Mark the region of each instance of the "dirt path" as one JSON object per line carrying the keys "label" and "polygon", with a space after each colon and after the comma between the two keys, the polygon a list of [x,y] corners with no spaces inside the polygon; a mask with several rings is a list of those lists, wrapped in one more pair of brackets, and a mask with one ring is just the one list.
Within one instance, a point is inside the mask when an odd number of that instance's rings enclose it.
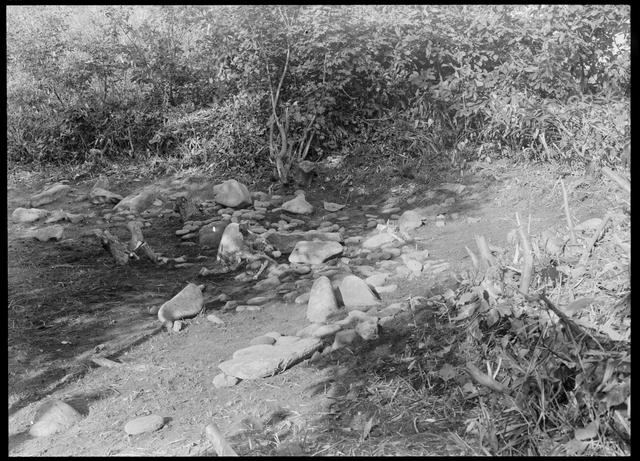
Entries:
{"label": "dirt path", "polygon": [[[431,312],[418,319],[401,318],[381,333],[379,340],[324,355],[313,363],[305,362],[271,378],[240,382],[235,387],[216,389],[212,384],[218,364],[252,339],[270,330],[292,335],[307,324],[304,306],[279,302],[256,312],[215,312],[226,324],[217,328],[200,314],[179,334],[154,333],[159,323],[148,311],[176,294],[187,282],[205,283],[210,297],[223,292],[234,298],[257,296],[252,283],[238,284],[231,276],[202,279],[196,273],[216,256],[199,250],[196,246],[182,246],[174,232],[182,226],[177,217],[154,218],[144,234],[151,247],[173,257],[184,255],[191,261],[201,254],[210,258],[188,268],[170,269],[142,262],[118,268],[90,231],[97,227],[108,229],[125,241],[129,235],[122,223],[100,221],[100,209],[83,198],[92,183],[72,184],[76,191],[65,200],[43,208],[95,214],[80,225],[66,225],[63,241],[45,243],[19,238],[25,227],[11,222],[11,212],[44,186],[40,182],[11,180],[8,187],[9,387],[9,454],[22,456],[171,455],[211,454],[212,450],[204,435],[204,427],[213,419],[242,454],[464,454],[451,440],[452,434],[464,434],[466,414],[454,411],[448,401],[455,396],[439,395],[437,387],[430,389],[431,400],[418,398],[421,387],[403,381],[403,367],[390,360],[410,344],[446,340],[446,327]],[[451,271],[398,282],[398,290],[382,296],[385,304],[427,292],[438,293],[454,285],[456,272],[470,267],[465,245],[475,249],[474,235],[484,235],[494,246],[507,248],[507,233],[515,227],[515,212],[530,222],[532,233],[563,224],[562,194],[549,167],[516,167],[505,163],[488,167],[454,180],[466,187],[458,193],[438,188],[438,184],[403,185],[386,194],[351,204],[342,213],[347,236],[366,234],[366,204],[379,206],[395,195],[402,210],[431,206],[445,217],[442,228],[433,219],[415,233],[417,249],[428,249],[430,258],[448,261]],[[43,398],[51,396],[75,403],[85,418],[66,432],[45,438],[28,437],[29,424]],[[568,177],[575,220],[601,216],[608,205],[606,197],[598,199],[583,193],[591,185],[579,177]],[[151,413],[163,415],[167,422],[160,431],[128,437],[121,428],[130,418]],[[115,352],[109,357],[123,364],[114,368],[94,367],[88,360],[95,348],[103,346]],[[317,189],[306,196],[315,205],[339,199]],[[388,396],[375,395],[390,405],[382,409],[367,406],[367,394],[389,392]],[[414,406],[430,404],[429,417],[421,421]],[[406,403],[410,414],[395,416],[390,407]],[[130,193],[136,183],[124,182],[111,189]],[[325,212],[316,211],[307,227],[316,228]],[[421,339],[409,325],[425,325]]]}

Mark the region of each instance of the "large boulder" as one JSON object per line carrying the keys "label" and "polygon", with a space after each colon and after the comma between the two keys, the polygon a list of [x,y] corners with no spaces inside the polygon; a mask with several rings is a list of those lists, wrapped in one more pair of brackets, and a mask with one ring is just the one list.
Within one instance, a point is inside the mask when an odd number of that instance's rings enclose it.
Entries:
{"label": "large boulder", "polygon": [[313,284],[310,292],[306,316],[309,321],[317,323],[325,323],[329,317],[340,311],[339,307],[332,288],[329,278],[325,276],[320,276]]}
{"label": "large boulder", "polygon": [[69,185],[61,184],[54,184],[54,185],[39,193],[31,197],[30,202],[30,207],[37,207],[46,204],[51,203],[65,196],[69,192],[71,188]]}
{"label": "large boulder", "polygon": [[343,247],[340,243],[332,241],[299,241],[296,244],[288,259],[290,263],[307,264],[320,264],[332,257],[341,254],[343,250]]}
{"label": "large boulder", "polygon": [[245,205],[251,205],[252,201],[251,194],[246,186],[233,179],[224,182],[218,185],[213,186],[214,195],[214,200],[221,205],[228,207],[239,207]]}

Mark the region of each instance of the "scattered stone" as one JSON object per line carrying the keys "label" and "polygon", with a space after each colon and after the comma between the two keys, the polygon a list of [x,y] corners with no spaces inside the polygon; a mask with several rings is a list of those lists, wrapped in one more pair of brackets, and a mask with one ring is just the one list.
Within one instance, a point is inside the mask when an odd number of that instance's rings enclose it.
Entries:
{"label": "scattered stone", "polygon": [[355,329],[348,329],[337,332],[334,338],[334,341],[331,347],[331,350],[334,351],[351,344],[360,336],[356,333]]}
{"label": "scattered stone", "polygon": [[397,290],[397,284],[391,284],[389,285],[385,285],[375,286],[376,291],[380,294],[383,293],[391,293]]}
{"label": "scattered stone", "polygon": [[296,214],[309,214],[313,212],[314,207],[309,203],[305,199],[304,193],[298,195],[293,199],[286,202],[282,204],[281,208],[286,211]]}
{"label": "scattered stone", "polygon": [[380,233],[372,236],[366,239],[362,244],[363,248],[373,249],[378,248],[384,245],[395,241],[395,237],[389,233]]}
{"label": "scattered stone", "polygon": [[339,290],[345,307],[371,306],[380,304],[380,298],[374,293],[366,282],[360,278],[354,275],[348,275],[339,283]]}
{"label": "scattered stone", "polygon": [[30,206],[35,208],[43,205],[51,203],[65,196],[71,189],[71,187],[67,185],[58,183],[53,185],[47,189],[31,197],[30,202]]}
{"label": "scattered stone", "polygon": [[272,376],[285,370],[296,363],[309,357],[317,350],[322,347],[322,341],[317,338],[302,338],[294,337],[287,341],[283,341],[284,337],[280,337],[274,345],[256,345],[241,349],[235,352],[232,359],[218,364],[219,368],[228,375],[246,380]]}
{"label": "scattered stone", "polygon": [[303,304],[308,303],[310,297],[310,293],[305,293],[298,296],[294,299],[294,303],[297,304]]}
{"label": "scattered stone", "polygon": [[380,317],[393,316],[399,312],[406,310],[409,304],[400,302],[399,303],[395,303],[388,306],[378,311],[378,314]]}
{"label": "scattered stone", "polygon": [[420,214],[414,210],[407,210],[399,217],[398,222],[398,227],[401,232],[406,232],[417,228],[421,226],[423,222]]}
{"label": "scattered stone", "polygon": [[402,256],[401,254],[401,259],[405,265],[409,270],[415,274],[419,274],[422,270],[423,268],[423,264],[415,259],[412,258],[405,254],[403,254]]}
{"label": "scattered stone", "polygon": [[401,211],[401,208],[397,207],[393,206],[395,207],[384,208],[379,212],[382,214],[390,214],[397,213]]}
{"label": "scattered stone", "polygon": [[304,275],[310,273],[311,271],[311,267],[307,265],[299,264],[291,264],[291,269],[296,273],[300,275]]}
{"label": "scattered stone", "polygon": [[277,337],[275,337],[267,335],[263,335],[252,339],[249,343],[251,345],[257,345],[261,344],[272,345],[276,343]]}
{"label": "scattered stone", "polygon": [[328,317],[340,311],[329,278],[325,276],[321,276],[314,282],[310,292],[306,318],[312,322],[324,323]]}
{"label": "scattered stone", "polygon": [[258,311],[262,310],[262,306],[248,305],[245,308],[246,311]]}
{"label": "scattered stone", "polygon": [[461,193],[465,190],[466,186],[462,184],[446,183],[444,183],[437,187],[438,190],[444,190],[452,192],[456,194],[460,194]]}
{"label": "scattered stone", "polygon": [[183,329],[184,325],[182,321],[181,320],[177,320],[173,323],[172,328],[172,330],[175,332],[179,332]]}
{"label": "scattered stone", "polygon": [[328,211],[333,212],[343,209],[346,205],[337,204],[337,203],[328,202],[324,201],[323,204],[324,209]]}
{"label": "scattered stone", "polygon": [[229,223],[225,221],[214,221],[201,227],[198,233],[198,242],[200,247],[217,250],[220,244],[224,231]]}
{"label": "scattered stone", "polygon": [[238,207],[242,205],[251,205],[252,201],[251,194],[246,186],[233,179],[225,181],[221,184],[213,186],[213,191],[215,195],[214,200],[218,203],[226,207]]}
{"label": "scattered stone", "polygon": [[29,434],[35,437],[42,437],[51,435],[60,432],[64,431],[83,418],[81,414],[67,403],[57,399],[53,399],[40,406],[34,419],[34,424],[30,427]]}
{"label": "scattered stone", "polygon": [[595,230],[599,228],[602,223],[602,219],[600,218],[592,218],[587,220],[586,220],[574,226],[574,230],[578,231],[582,231]]}
{"label": "scattered stone", "polygon": [[136,194],[132,194],[124,198],[117,204],[113,208],[114,211],[128,211],[131,213],[138,214],[150,207],[156,199],[156,194],[154,190],[148,189]]}
{"label": "scattered stone", "polygon": [[369,320],[358,322],[355,328],[356,333],[363,339],[366,341],[374,340],[378,338],[378,324],[377,319],[373,318]]}
{"label": "scattered stone", "polygon": [[252,305],[261,305],[271,300],[277,295],[274,294],[276,293],[265,296],[259,296],[251,298],[245,302],[247,303],[245,304]]}
{"label": "scattered stone", "polygon": [[137,418],[130,421],[125,424],[124,429],[125,432],[130,435],[134,435],[143,433],[156,431],[164,426],[164,418],[161,416],[152,414],[147,416]]}
{"label": "scattered stone", "polygon": [[225,322],[217,316],[214,314],[209,314],[206,316],[206,320],[218,326],[224,326],[225,324]]}
{"label": "scattered stone", "polygon": [[36,221],[45,217],[49,214],[49,211],[43,209],[31,208],[28,209],[20,207],[14,210],[12,214],[12,218],[15,222],[28,223]]}
{"label": "scattered stone", "polygon": [[236,377],[228,375],[224,373],[220,373],[214,377],[213,382],[212,382],[215,388],[219,388],[232,387],[236,385],[240,380]]}
{"label": "scattered stone", "polygon": [[274,287],[280,285],[280,282],[278,276],[270,276],[253,285],[255,286],[253,287],[258,290],[266,289]]}
{"label": "scattered stone", "polygon": [[320,264],[332,257],[341,254],[343,250],[343,247],[340,243],[332,241],[299,241],[296,244],[289,257],[289,261],[292,263],[315,264]]}
{"label": "scattered stone", "polygon": [[369,276],[365,279],[365,282],[370,285],[375,287],[382,286],[389,276],[390,274],[387,272],[379,272],[381,273],[376,273]]}
{"label": "scattered stone", "polygon": [[63,226],[59,225],[55,225],[37,229],[28,231],[25,235],[25,237],[35,238],[40,241],[45,242],[49,240],[55,240],[57,241],[61,239],[63,234],[64,230]]}
{"label": "scattered stone", "polygon": [[189,283],[188,285],[170,300],[163,304],[158,311],[158,317],[161,322],[166,325],[171,326],[175,320],[192,317],[198,314],[202,309],[204,302],[204,298],[201,289],[193,283]]}
{"label": "scattered stone", "polygon": [[237,223],[229,223],[224,230],[222,234],[218,248],[217,258],[220,259],[234,257],[239,252],[243,251],[244,247],[244,241],[243,236]]}

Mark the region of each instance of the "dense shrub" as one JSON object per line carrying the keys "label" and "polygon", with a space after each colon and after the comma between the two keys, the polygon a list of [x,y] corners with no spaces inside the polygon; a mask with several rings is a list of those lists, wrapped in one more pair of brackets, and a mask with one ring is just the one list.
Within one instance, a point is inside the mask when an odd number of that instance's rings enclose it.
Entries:
{"label": "dense shrub", "polygon": [[438,156],[461,144],[495,147],[502,152],[542,159],[578,156],[611,157],[628,136],[627,102],[630,86],[629,5],[358,5],[282,6],[256,5],[252,6],[92,6],[10,7],[7,11],[7,101],[9,161],[82,162],[91,148],[103,149],[111,159],[148,152],[185,157],[185,164],[217,164],[221,167],[279,165],[278,173],[285,177],[290,163],[305,157],[315,159],[331,153],[347,153],[369,141],[389,162]]}

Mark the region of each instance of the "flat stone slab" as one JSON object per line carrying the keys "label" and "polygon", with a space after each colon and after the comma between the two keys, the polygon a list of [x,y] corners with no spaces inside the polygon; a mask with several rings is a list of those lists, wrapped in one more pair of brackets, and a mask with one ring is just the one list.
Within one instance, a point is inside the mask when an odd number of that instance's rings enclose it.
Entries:
{"label": "flat stone slab", "polygon": [[47,189],[31,197],[30,202],[30,206],[35,207],[54,202],[58,199],[63,197],[70,191],[71,187],[67,185],[63,184],[55,184]]}
{"label": "flat stone slab", "polygon": [[247,380],[272,376],[311,356],[314,352],[322,347],[322,340],[318,338],[307,337],[303,338],[282,336],[278,338],[274,345],[259,344],[240,349],[233,354],[233,358],[217,365],[227,375]]}

